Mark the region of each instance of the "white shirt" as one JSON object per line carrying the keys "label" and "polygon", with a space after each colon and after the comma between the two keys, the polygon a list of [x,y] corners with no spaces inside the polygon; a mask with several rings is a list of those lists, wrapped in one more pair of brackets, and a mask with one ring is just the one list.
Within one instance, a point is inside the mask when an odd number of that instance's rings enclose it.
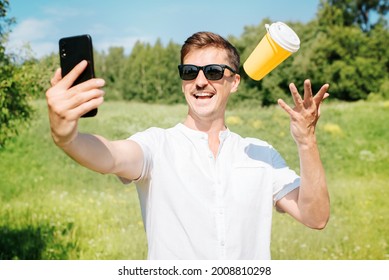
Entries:
{"label": "white shirt", "polygon": [[208,134],[190,129],[181,123],[170,129],[152,128],[134,135],[130,139],[136,141],[142,148],[145,160],[142,175],[136,182],[148,243],[148,259],[270,259],[270,248],[272,213],[272,208],[275,202],[300,185],[300,178],[296,173],[288,168],[279,153],[264,141],[251,138],[244,138],[228,130],[220,132],[220,144],[218,154],[214,157],[208,145]]}

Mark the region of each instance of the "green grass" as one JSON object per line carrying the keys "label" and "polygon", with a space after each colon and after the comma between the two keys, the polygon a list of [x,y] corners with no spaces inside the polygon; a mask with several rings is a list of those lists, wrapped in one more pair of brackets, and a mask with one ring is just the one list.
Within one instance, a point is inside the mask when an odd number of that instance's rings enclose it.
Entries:
{"label": "green grass", "polygon": [[[45,101],[36,101],[36,118],[23,128],[19,136],[9,143],[6,149],[0,152],[0,259],[145,259],[147,252],[146,240],[135,185],[123,186],[115,176],[98,174],[79,166],[54,145],[50,137]],[[332,204],[332,214],[328,225],[323,231],[315,231],[304,227],[286,215],[275,212],[273,220],[272,259],[389,259],[389,187],[389,133],[387,122],[389,118],[389,104],[357,102],[352,104],[338,103],[324,105],[317,130],[321,154],[326,171]],[[81,120],[80,127],[81,131],[101,134],[110,139],[120,139],[151,126],[170,127],[183,120],[187,110],[185,105],[166,106],[119,102],[107,102],[100,108],[99,117]],[[227,119],[230,129],[244,136],[257,137],[269,141],[280,151],[290,166],[297,170],[299,165],[295,145],[289,133],[289,119],[280,108],[263,108],[251,106],[248,108],[230,108],[227,113]]]}

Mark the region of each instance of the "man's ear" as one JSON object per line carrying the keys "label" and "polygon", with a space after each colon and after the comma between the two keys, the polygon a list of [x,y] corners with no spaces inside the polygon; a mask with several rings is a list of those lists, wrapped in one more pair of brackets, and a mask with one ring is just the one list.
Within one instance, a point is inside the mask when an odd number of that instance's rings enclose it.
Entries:
{"label": "man's ear", "polygon": [[236,92],[238,89],[238,87],[240,83],[240,76],[239,74],[235,74],[234,76],[234,80],[232,85],[231,92],[232,93]]}

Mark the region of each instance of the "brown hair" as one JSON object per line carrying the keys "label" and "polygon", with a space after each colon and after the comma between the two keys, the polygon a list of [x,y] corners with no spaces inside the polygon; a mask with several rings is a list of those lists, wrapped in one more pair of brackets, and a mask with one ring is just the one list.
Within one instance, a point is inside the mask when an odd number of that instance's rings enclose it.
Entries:
{"label": "brown hair", "polygon": [[231,64],[230,66],[236,71],[238,72],[240,63],[240,57],[238,52],[234,46],[228,41],[219,35],[211,32],[197,32],[188,38],[183,45],[181,49],[181,65],[185,57],[192,49],[199,49],[209,47],[213,47],[221,49],[226,50],[228,59]]}

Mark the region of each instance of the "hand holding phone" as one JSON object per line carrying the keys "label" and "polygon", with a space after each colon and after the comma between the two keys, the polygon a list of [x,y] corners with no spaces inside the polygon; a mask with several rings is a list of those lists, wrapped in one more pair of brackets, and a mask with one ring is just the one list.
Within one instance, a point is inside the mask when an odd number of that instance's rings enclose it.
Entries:
{"label": "hand holding phone", "polygon": [[[72,86],[79,84],[88,80],[95,77],[94,68],[93,51],[92,40],[90,35],[83,35],[61,38],[59,41],[59,49],[61,69],[62,73],[62,77],[64,77],[79,63],[85,59],[88,63],[86,68],[75,81]],[[80,117],[92,117],[96,115],[98,110],[97,108],[90,111],[82,116]]]}

